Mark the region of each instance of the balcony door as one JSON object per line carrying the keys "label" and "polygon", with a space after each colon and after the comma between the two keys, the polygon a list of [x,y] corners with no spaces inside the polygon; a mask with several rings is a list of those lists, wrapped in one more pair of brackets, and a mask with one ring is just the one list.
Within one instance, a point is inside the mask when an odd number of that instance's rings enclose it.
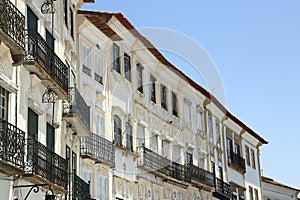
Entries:
{"label": "balcony door", "polygon": [[47,125],[47,132],[46,143],[47,147],[50,151],[54,152],[55,148],[55,130],[53,126],[51,126],[48,122]]}
{"label": "balcony door", "polygon": [[54,52],[55,45],[54,47],[55,41],[55,40],[52,34],[47,30],[46,31],[46,42],[49,48],[53,50]]}
{"label": "balcony door", "polygon": [[27,24],[28,30],[33,30],[31,31],[37,32],[38,22],[38,18],[34,13],[28,5],[27,7]]}
{"label": "balcony door", "polygon": [[28,121],[27,128],[28,136],[36,140],[38,140],[38,114],[35,113],[32,109],[28,108]]}

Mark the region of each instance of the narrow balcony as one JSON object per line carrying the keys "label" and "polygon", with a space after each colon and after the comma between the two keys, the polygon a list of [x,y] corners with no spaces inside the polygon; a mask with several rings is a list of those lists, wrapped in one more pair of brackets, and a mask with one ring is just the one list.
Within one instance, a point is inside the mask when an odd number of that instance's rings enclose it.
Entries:
{"label": "narrow balcony", "polygon": [[230,168],[231,167],[244,174],[245,172],[246,174],[246,170],[245,159],[240,156],[240,155],[235,153],[231,151],[230,154],[230,158],[228,160]]}
{"label": "narrow balcony", "polygon": [[69,100],[65,101],[64,106],[64,112],[63,116],[64,118],[71,126],[75,128],[76,132],[79,136],[89,136],[91,135],[90,130],[90,106],[88,106],[83,98],[77,88],[69,88]]}
{"label": "narrow balcony", "polygon": [[10,175],[15,174],[23,170],[24,170],[25,163],[24,165],[25,147],[25,134],[24,132],[13,125],[9,123],[3,119],[0,118],[0,171]]}
{"label": "narrow balcony", "polygon": [[[14,6],[10,0],[1,0],[0,3],[0,41],[4,42],[10,49],[13,58],[15,63],[21,61],[22,57],[22,56],[19,55],[23,55],[25,52],[25,16]],[[18,58],[18,61],[15,59]]]}
{"label": "narrow balcony", "polygon": [[90,135],[92,136],[81,137],[81,157],[84,158],[88,158],[93,160],[97,163],[103,163],[111,167],[115,167],[115,147],[112,142],[109,141],[95,134]]}
{"label": "narrow balcony", "polygon": [[88,183],[86,182],[74,173],[72,175],[72,200],[89,200],[91,199],[90,190],[90,183]]}
{"label": "narrow balcony", "polygon": [[32,30],[28,30],[27,37],[28,46],[27,53],[25,60],[24,65],[30,72],[36,74],[45,86],[50,88],[57,94],[59,99],[67,99],[68,97],[69,70],[69,69],[55,53],[47,44],[40,34]]}
{"label": "narrow balcony", "polygon": [[24,176],[34,182],[39,183],[45,183],[54,188],[62,192],[63,193],[67,193],[68,177],[68,165],[67,160],[63,158],[54,152],[50,150],[45,146],[33,138],[29,138],[27,143],[28,147],[28,168]]}
{"label": "narrow balcony", "polygon": [[216,181],[216,183],[215,192],[213,192],[213,196],[219,199],[224,200],[229,200],[231,198],[230,185],[225,182],[222,180],[217,178]]}
{"label": "narrow balcony", "polygon": [[193,165],[189,168],[191,179],[191,181],[196,184],[199,185],[206,187],[208,186],[211,187],[215,187],[215,183],[214,174],[198,167]]}
{"label": "narrow balcony", "polygon": [[190,182],[190,175],[188,171],[188,167],[179,164],[171,161],[156,153],[142,146],[137,149],[137,150],[139,154],[138,163],[138,167],[139,167],[145,170],[149,171],[149,172],[167,179],[174,179],[181,182]]}

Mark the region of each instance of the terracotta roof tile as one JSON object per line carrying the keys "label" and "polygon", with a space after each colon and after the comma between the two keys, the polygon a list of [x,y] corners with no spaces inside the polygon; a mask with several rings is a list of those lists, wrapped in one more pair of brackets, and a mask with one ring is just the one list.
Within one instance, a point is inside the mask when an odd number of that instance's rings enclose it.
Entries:
{"label": "terracotta roof tile", "polygon": [[76,13],[84,15],[86,19],[87,19],[102,32],[109,38],[114,41],[119,41],[123,39],[114,31],[99,17],[98,13],[94,12],[84,11],[80,10]]}
{"label": "terracotta roof tile", "polygon": [[262,182],[263,182],[275,185],[281,187],[282,187],[293,190],[300,192],[300,189],[297,189],[286,185],[278,182],[274,180],[271,178],[266,177],[262,176]]}

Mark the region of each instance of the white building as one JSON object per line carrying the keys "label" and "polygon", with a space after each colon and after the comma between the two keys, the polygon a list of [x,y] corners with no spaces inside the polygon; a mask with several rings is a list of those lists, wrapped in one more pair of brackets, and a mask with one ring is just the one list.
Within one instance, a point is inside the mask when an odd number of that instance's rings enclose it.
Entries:
{"label": "white building", "polygon": [[286,185],[278,182],[270,178],[262,176],[262,185],[263,199],[266,200],[299,200],[300,198],[300,190]]}
{"label": "white building", "polygon": [[159,200],[166,199],[262,199],[261,192],[259,147],[267,142],[233,115],[214,97],[164,58],[160,52],[132,26],[122,14],[79,10],[84,3],[92,3],[92,0],[35,1],[21,0],[16,1],[0,0],[0,7],[7,12],[0,13],[3,24],[0,28],[0,96],[0,189],[1,199],[43,199],[47,195],[55,195],[56,199],[81,200],[91,199],[154,199]]}

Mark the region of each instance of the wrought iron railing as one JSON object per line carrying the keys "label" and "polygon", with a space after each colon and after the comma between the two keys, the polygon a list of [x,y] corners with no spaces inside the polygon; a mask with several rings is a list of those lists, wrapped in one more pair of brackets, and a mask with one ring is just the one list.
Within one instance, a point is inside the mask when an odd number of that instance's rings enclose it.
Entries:
{"label": "wrought iron railing", "polygon": [[81,156],[85,157],[89,157],[99,162],[102,162],[110,166],[115,166],[115,148],[112,142],[95,134],[93,134],[90,136],[81,137]]}
{"label": "wrought iron railing", "polygon": [[228,159],[229,163],[229,165],[238,170],[244,173],[246,172],[246,170],[245,159],[240,156],[240,155],[235,153],[233,151],[229,152],[230,154],[230,159]]}
{"label": "wrought iron railing", "polygon": [[90,129],[90,106],[88,106],[84,99],[81,95],[77,88],[69,88],[69,98],[68,103],[65,107],[65,108],[64,112],[67,114],[77,114],[82,121],[88,129],[89,131]]}
{"label": "wrought iron railing", "polygon": [[191,178],[191,179],[204,184],[214,187],[215,185],[215,183],[214,174],[198,167],[193,165],[192,165],[189,170]]}
{"label": "wrought iron railing", "polygon": [[24,165],[25,145],[25,134],[24,132],[13,125],[9,123],[5,120],[0,118],[0,160],[2,160],[8,163],[18,167],[22,169],[24,169]]}
{"label": "wrought iron railing", "polygon": [[229,198],[231,197],[230,187],[231,186],[222,180],[218,178],[216,180],[216,192],[220,193],[225,196]]}
{"label": "wrought iron railing", "polygon": [[82,67],[83,72],[90,76],[91,76],[91,69],[87,67],[84,65],[82,65],[83,69]]}
{"label": "wrought iron railing", "polygon": [[96,81],[100,83],[101,84],[103,84],[103,77],[99,75],[96,73],[93,75],[96,77],[94,77]]}
{"label": "wrought iron railing", "polygon": [[74,173],[72,175],[72,183],[73,181],[72,190],[72,199],[75,200],[89,200],[91,199],[90,190],[90,183],[88,183],[86,182]]}
{"label": "wrought iron railing", "polygon": [[30,137],[29,137],[27,142],[28,148],[28,169],[27,173],[32,173],[38,175],[43,178],[53,183],[66,189],[67,189],[68,179],[68,171],[67,173],[68,165],[67,160],[63,158],[54,152],[50,150],[45,146],[36,140]]}
{"label": "wrought iron railing", "polygon": [[180,181],[190,182],[190,175],[188,169],[188,167],[169,160],[169,159],[165,158],[162,156],[142,146],[143,147],[138,147],[137,152],[138,150],[139,156],[138,165],[147,168],[148,170],[157,171],[167,176],[171,177]]}
{"label": "wrought iron railing", "polygon": [[67,93],[68,93],[69,74],[69,67],[64,64],[61,60],[49,46],[48,46],[46,41],[42,38],[40,34],[32,30],[28,30],[27,32],[28,42],[28,55],[26,56],[26,60],[28,61],[33,60],[38,63],[53,80]]}
{"label": "wrought iron railing", "polygon": [[0,3],[0,28],[21,47],[24,49],[25,47],[25,16],[14,6],[10,0],[1,0]]}

